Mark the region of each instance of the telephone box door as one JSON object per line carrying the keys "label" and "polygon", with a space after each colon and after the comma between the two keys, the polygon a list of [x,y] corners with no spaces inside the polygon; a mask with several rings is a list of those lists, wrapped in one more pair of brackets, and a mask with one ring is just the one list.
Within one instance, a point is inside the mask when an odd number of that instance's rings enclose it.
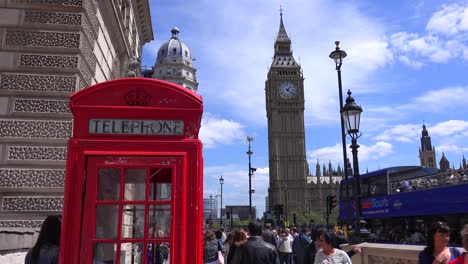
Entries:
{"label": "telephone box door", "polygon": [[[177,190],[176,185],[183,186],[182,181],[184,157],[105,156],[87,156],[85,192],[84,215],[82,225],[82,231],[80,263],[87,264],[92,263],[159,264],[174,263],[174,258],[179,263],[184,263],[184,256],[175,256],[171,248],[177,248],[182,246],[183,238],[182,221],[183,217],[176,215],[175,207],[182,204],[184,198],[182,190]],[[184,214],[181,209],[178,214]]]}

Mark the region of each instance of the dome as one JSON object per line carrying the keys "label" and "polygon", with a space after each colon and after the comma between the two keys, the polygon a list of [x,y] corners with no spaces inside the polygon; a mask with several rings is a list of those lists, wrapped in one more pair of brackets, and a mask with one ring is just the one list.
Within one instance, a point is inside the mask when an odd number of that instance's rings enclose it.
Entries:
{"label": "dome", "polygon": [[157,58],[157,62],[162,62],[165,58],[169,58],[173,59],[180,58],[187,60],[191,60],[191,54],[190,50],[187,45],[180,40],[178,36],[179,32],[180,32],[178,28],[174,27],[171,31],[172,35],[171,39],[170,39],[163,44],[161,46],[158,51]]}

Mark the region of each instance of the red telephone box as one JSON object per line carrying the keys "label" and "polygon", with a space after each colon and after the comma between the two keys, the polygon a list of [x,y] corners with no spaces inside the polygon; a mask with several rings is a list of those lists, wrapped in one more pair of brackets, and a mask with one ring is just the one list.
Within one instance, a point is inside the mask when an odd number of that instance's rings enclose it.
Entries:
{"label": "red telephone box", "polygon": [[61,237],[60,264],[118,263],[145,263],[149,264],[172,263],[202,263],[202,201],[203,173],[202,145],[198,137],[203,108],[201,97],[185,88],[169,82],[146,78],[127,78],[97,84],[73,94],[70,100],[70,107],[74,116],[73,137],[69,140],[68,145],[62,232]]}

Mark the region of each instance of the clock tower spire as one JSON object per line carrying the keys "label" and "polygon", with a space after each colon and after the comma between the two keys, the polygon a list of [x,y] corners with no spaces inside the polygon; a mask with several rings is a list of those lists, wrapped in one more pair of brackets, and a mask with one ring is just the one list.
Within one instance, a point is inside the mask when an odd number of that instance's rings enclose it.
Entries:
{"label": "clock tower spire", "polygon": [[282,216],[291,218],[292,214],[310,208],[310,203],[307,188],[307,178],[309,170],[306,158],[305,143],[304,112],[305,105],[304,96],[304,80],[300,66],[295,60],[291,46],[291,41],[284,26],[282,9],[280,9],[280,26],[274,46],[274,52],[273,61],[270,67],[265,85],[266,108],[268,123],[269,161],[270,177],[270,208],[274,208],[276,204],[283,204],[288,215]]}

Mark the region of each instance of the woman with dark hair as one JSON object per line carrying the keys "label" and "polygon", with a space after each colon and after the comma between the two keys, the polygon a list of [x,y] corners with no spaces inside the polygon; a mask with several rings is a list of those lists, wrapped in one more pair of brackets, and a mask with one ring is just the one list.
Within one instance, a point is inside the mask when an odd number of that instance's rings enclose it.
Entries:
{"label": "woman with dark hair", "polygon": [[25,259],[25,264],[57,264],[58,262],[60,240],[61,226],[61,215],[53,215],[47,217],[43,223],[36,243],[28,252]]}
{"label": "woman with dark hair", "polygon": [[318,238],[319,245],[322,250],[318,252],[315,257],[315,261],[314,264],[324,264],[328,263],[343,264],[352,264],[351,260],[348,255],[344,251],[334,247],[336,244],[336,236],[334,232],[325,230],[320,230],[318,234],[319,240]]}
{"label": "woman with dark hair", "polygon": [[450,228],[446,223],[442,222],[434,222],[427,236],[427,243],[426,247],[419,255],[419,264],[446,264],[461,255],[461,252],[456,248],[448,247],[448,242],[450,238]]}

